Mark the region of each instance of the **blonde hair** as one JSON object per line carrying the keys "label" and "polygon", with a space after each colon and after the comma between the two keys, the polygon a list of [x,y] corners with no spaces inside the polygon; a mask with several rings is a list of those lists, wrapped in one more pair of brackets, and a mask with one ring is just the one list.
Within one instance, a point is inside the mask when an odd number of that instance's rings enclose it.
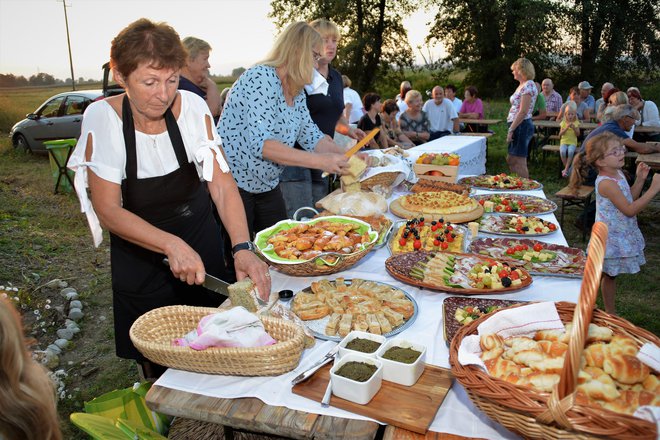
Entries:
{"label": "blonde hair", "polygon": [[408,104],[412,101],[418,98],[422,99],[422,96],[420,92],[416,90],[412,89],[406,93],[404,101]]}
{"label": "blonde hair", "polygon": [[565,120],[568,113],[569,109],[570,110],[575,113],[577,112],[577,104],[573,101],[568,101],[565,106],[564,113],[564,118]]}
{"label": "blonde hair", "polygon": [[321,36],[323,38],[334,38],[338,41],[341,37],[339,30],[336,24],[328,20],[323,18],[319,18],[309,23]]}
{"label": "blonde hair", "polygon": [[342,75],[342,79],[343,87],[346,88],[346,87],[350,88],[352,84],[352,82],[348,76],[344,75]]}
{"label": "blonde hair", "polygon": [[583,152],[576,154],[573,161],[572,170],[569,182],[569,187],[576,193],[583,181],[587,178],[590,167],[597,168],[596,161],[603,158],[608,151],[614,146],[622,145],[622,139],[611,132],[605,132],[600,134],[596,135],[585,142],[585,148]]}
{"label": "blonde hair", "polygon": [[286,27],[277,39],[273,47],[261,64],[277,68],[283,68],[285,75],[283,81],[294,97],[303,89],[304,85],[311,82],[315,65],[313,55],[313,50],[321,50],[322,40],[320,34],[305,22],[294,22]]}
{"label": "blonde hair", "polygon": [[526,80],[533,80],[535,77],[535,70],[534,66],[531,61],[523,57],[518,59],[511,65],[511,69],[518,68],[523,75],[524,75]]}
{"label": "blonde hair", "polygon": [[190,59],[194,59],[198,56],[201,51],[210,52],[212,49],[209,43],[201,39],[194,37],[190,36],[183,39],[182,43],[187,52]]}
{"label": "blonde hair", "polygon": [[612,97],[614,97],[614,103],[609,104],[611,105],[617,106],[619,105],[628,104],[629,102],[626,92],[620,91],[619,91],[611,95],[608,99],[609,102]]}
{"label": "blonde hair", "polygon": [[0,296],[0,437],[15,440],[29,439],[61,440],[61,435],[56,408],[54,386],[47,374],[45,368],[34,361],[27,349],[27,342],[24,336],[20,315],[9,301]]}

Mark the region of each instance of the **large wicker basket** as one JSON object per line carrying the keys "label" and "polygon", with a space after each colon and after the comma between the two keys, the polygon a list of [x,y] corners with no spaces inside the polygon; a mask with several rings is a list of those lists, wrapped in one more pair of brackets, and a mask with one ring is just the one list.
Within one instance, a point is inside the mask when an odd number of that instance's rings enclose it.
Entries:
{"label": "large wicker basket", "polygon": [[130,338],[138,350],[151,361],[169,367],[182,370],[204,373],[245,376],[263,376],[278,375],[293,370],[298,364],[304,345],[304,336],[303,329],[294,323],[271,317],[260,317],[267,332],[279,342],[269,346],[245,348],[236,347],[228,348],[209,348],[205,350],[197,351],[187,347],[171,346],[172,340],[183,336],[195,328],[203,316],[220,311],[215,308],[184,306],[168,306],[152,310],[138,318],[130,329]]}
{"label": "large wicker basket", "polygon": [[368,253],[374,245],[374,243],[370,243],[361,250],[350,254],[343,254],[331,252],[324,253],[314,258],[304,262],[293,264],[288,264],[278,263],[268,259],[260,253],[265,262],[277,270],[288,275],[305,277],[314,276],[319,276],[333,274],[347,269],[354,265]]}
{"label": "large wicker basket", "polygon": [[477,333],[477,327],[486,317],[481,318],[461,328],[451,342],[450,351],[451,370],[457,380],[461,383],[472,400],[483,412],[509,429],[529,438],[558,439],[583,439],[606,438],[638,440],[643,439],[655,439],[657,434],[655,424],[630,416],[606,410],[574,403],[574,395],[582,352],[590,322],[611,328],[615,334],[627,335],[633,338],[640,344],[651,342],[660,345],[660,339],[648,331],[636,327],[624,319],[594,309],[602,268],[607,231],[607,227],[602,223],[595,223],[593,230],[578,304],[562,302],[556,303],[558,312],[564,323],[573,322],[569,345],[559,384],[552,393],[545,393],[514,385],[503,380],[492,377],[486,372],[474,366],[463,366],[458,361],[458,347],[465,336]]}

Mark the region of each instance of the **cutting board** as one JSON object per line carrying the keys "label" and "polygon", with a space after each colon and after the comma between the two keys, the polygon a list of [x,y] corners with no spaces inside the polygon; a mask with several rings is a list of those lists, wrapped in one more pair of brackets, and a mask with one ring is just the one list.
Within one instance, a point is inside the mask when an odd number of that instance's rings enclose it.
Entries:
{"label": "cutting board", "polygon": [[[424,371],[417,382],[413,386],[409,387],[383,380],[381,389],[367,405],[361,405],[332,395],[329,405],[342,409],[421,434],[426,433],[448,391],[452,384],[453,379],[450,370],[427,364]],[[294,394],[303,396],[320,403],[322,399],[329,381],[329,371],[332,364],[323,367],[308,380],[294,386],[292,390]]]}

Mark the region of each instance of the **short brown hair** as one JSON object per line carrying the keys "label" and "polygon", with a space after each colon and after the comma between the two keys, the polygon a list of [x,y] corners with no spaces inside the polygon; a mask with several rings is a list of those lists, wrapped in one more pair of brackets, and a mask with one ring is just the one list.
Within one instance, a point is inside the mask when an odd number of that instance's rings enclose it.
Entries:
{"label": "short brown hair", "polygon": [[182,44],[178,33],[170,26],[165,23],[155,23],[145,18],[141,18],[125,27],[113,40],[111,45],[110,64],[112,69],[117,71],[125,78],[137,69],[138,65],[145,62],[150,64],[153,68],[160,69],[166,68],[181,69],[186,63],[187,53]]}
{"label": "short brown hair", "polygon": [[392,99],[387,99],[383,104],[382,112],[389,114],[396,111],[397,113],[399,110],[398,106],[396,102],[396,101]]}

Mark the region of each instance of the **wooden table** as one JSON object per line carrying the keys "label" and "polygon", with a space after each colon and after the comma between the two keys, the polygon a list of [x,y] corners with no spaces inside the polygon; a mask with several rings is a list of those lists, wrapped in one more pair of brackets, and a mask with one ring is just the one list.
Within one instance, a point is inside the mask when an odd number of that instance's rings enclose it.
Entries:
{"label": "wooden table", "polygon": [[373,422],[318,415],[276,406],[267,405],[257,398],[248,398],[226,399],[205,396],[153,385],[145,399],[151,409],[165,414],[219,424],[238,430],[243,430],[299,439],[337,439],[348,438],[358,440],[371,440],[375,438],[410,440],[432,439],[441,440],[463,440],[468,438],[445,433],[428,432],[425,436],[402,429]]}
{"label": "wooden table", "polygon": [[660,153],[654,153],[650,154],[638,154],[636,161],[636,163],[645,162],[652,170],[660,170]]}
{"label": "wooden table", "polygon": [[459,118],[459,122],[462,124],[465,124],[464,133],[479,133],[480,131],[484,131],[483,128],[479,128],[479,126],[487,126],[499,124],[503,120],[497,119],[477,119]]}

